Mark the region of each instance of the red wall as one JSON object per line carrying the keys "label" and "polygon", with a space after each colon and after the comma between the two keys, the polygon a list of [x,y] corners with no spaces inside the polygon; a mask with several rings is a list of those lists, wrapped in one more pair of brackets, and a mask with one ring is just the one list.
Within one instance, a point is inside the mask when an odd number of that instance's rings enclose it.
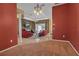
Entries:
{"label": "red wall", "polygon": [[[8,3],[10,4],[6,3],[0,3],[0,50],[2,50],[10,47],[17,44],[17,27],[16,14],[16,4],[13,3],[13,4]],[[14,41],[11,43],[10,40]]]}
{"label": "red wall", "polygon": [[[53,38],[56,39],[62,39],[60,40],[66,39],[66,26],[67,22],[66,24],[67,16],[67,11],[68,13],[67,9],[67,5],[65,4],[66,5],[61,6],[63,5],[59,6],[53,7],[52,11],[53,9],[53,24],[56,24],[52,27],[56,29],[53,29],[53,35],[54,33]],[[62,36],[65,35],[65,37]]]}
{"label": "red wall", "polygon": [[68,39],[75,47],[78,51],[79,53],[79,4],[69,4],[68,9],[69,7],[69,11],[68,16],[69,16],[68,21],[69,23],[68,26],[69,24],[68,29],[67,36],[68,34]]}
{"label": "red wall", "polygon": [[[60,36],[62,36],[62,33],[66,33],[66,35],[65,40],[69,40],[74,46],[77,50],[79,53],[79,4],[66,4],[58,6],[57,6],[53,8],[53,13],[54,17],[53,15],[54,18],[53,18],[55,25],[56,29],[55,27],[54,34],[54,38],[59,39],[64,39]],[[63,14],[66,13],[65,15]],[[64,11],[64,12],[63,13],[63,11]]]}

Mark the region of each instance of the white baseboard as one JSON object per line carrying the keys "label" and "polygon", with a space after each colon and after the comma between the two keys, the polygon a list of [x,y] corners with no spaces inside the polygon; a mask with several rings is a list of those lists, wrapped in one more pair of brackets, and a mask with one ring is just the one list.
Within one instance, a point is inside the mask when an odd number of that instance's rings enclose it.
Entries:
{"label": "white baseboard", "polygon": [[17,46],[19,46],[17,45],[19,44],[15,45],[11,47],[0,51],[0,53],[4,52],[13,48]]}
{"label": "white baseboard", "polygon": [[59,40],[55,39],[53,41],[65,42],[68,42],[70,45],[78,55],[79,55],[78,51],[76,49],[72,44],[70,41],[63,40]]}
{"label": "white baseboard", "polygon": [[53,41],[65,42],[69,42],[70,41],[62,40],[53,39]]}
{"label": "white baseboard", "polygon": [[76,49],[71,43],[70,41],[63,40],[59,40],[55,39],[53,41],[65,42],[68,42],[77,54],[79,55],[78,51]]}
{"label": "white baseboard", "polygon": [[68,42],[77,54],[79,55],[79,54],[75,47],[74,47],[70,41]]}
{"label": "white baseboard", "polygon": [[[53,41],[65,42],[68,42],[77,54],[79,55],[78,51],[77,51],[73,45],[72,45],[70,41],[62,40],[54,40],[56,39],[52,40]],[[9,50],[17,46],[18,46],[18,44],[16,45],[11,47],[3,50],[1,51],[0,52],[1,53],[5,51]]]}

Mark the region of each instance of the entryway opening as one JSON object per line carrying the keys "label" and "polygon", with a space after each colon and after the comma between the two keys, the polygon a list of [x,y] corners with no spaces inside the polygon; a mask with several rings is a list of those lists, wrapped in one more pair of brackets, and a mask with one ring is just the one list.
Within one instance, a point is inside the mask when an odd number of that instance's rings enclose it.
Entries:
{"label": "entryway opening", "polygon": [[[48,40],[52,39],[52,19],[51,15],[52,11],[52,6],[51,8],[52,4],[48,4],[44,3],[44,4],[39,3],[41,4],[31,3],[33,4],[29,3],[30,4],[24,3],[18,3],[17,5],[18,7],[17,8],[19,17],[17,18],[19,19],[18,22],[19,32],[18,30],[19,34],[18,44],[26,44],[33,43],[41,41]],[[42,11],[41,9],[42,13],[38,14],[37,15],[33,9],[35,8],[35,5],[38,9],[37,5],[42,6],[40,5],[45,5],[43,6],[42,7]],[[47,10],[45,9],[48,8]],[[29,5],[29,9],[28,7]]]}

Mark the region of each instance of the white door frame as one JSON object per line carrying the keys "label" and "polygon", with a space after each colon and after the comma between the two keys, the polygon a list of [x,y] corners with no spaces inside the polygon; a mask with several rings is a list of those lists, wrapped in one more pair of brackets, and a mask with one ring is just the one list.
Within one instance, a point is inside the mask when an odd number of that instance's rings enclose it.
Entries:
{"label": "white door frame", "polygon": [[20,13],[19,18],[19,24],[18,22],[19,26],[19,33],[18,44],[22,44],[22,18]]}

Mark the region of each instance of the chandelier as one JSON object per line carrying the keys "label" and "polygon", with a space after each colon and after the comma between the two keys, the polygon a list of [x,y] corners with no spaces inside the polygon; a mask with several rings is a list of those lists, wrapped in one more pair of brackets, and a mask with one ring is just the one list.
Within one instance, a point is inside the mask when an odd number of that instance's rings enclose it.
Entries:
{"label": "chandelier", "polygon": [[45,6],[43,4],[41,5],[37,4],[34,8],[34,14],[38,15],[42,14],[43,11],[42,6]]}

